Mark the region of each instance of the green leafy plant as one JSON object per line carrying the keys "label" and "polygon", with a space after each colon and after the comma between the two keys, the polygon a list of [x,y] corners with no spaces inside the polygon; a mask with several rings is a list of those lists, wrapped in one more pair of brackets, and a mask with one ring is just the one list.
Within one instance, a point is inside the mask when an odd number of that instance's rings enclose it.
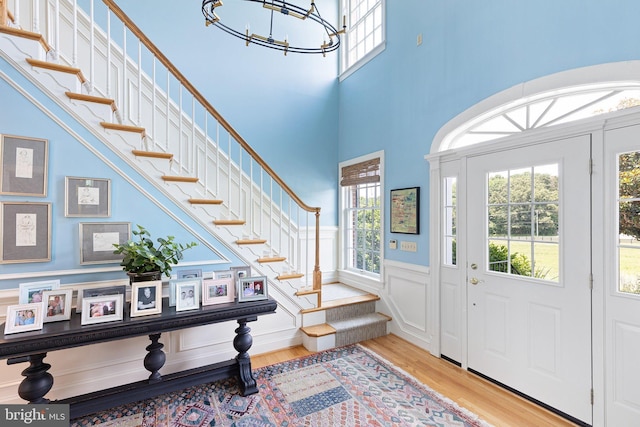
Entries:
{"label": "green leafy plant", "polygon": [[197,243],[193,242],[184,244],[175,242],[175,236],[170,236],[156,239],[158,245],[153,241],[149,232],[142,225],[137,225],[138,230],[133,230],[132,234],[137,238],[129,240],[122,244],[114,244],[115,249],[113,254],[123,254],[124,258],[120,264],[125,272],[137,274],[157,271],[161,272],[169,277],[173,266],[177,264],[183,257],[184,251],[197,245]]}

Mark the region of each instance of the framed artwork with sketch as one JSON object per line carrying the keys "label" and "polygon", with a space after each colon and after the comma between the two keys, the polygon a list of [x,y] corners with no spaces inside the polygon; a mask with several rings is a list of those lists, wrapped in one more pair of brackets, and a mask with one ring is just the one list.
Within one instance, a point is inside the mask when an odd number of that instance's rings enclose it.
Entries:
{"label": "framed artwork with sketch", "polygon": [[65,179],[65,217],[110,217],[111,213],[111,180],[102,178],[93,178],[71,177],[67,176]]}

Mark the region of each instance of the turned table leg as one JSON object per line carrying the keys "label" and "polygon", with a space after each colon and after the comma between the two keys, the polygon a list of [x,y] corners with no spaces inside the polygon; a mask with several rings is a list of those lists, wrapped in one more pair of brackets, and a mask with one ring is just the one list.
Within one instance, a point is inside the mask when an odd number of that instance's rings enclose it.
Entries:
{"label": "turned table leg", "polygon": [[258,392],[256,381],[252,373],[250,357],[248,351],[252,345],[253,341],[252,337],[250,334],[251,329],[245,325],[249,319],[239,319],[238,321],[239,327],[235,330],[236,334],[233,343],[234,347],[238,352],[236,359],[238,363],[241,390],[244,397]]}
{"label": "turned table leg", "polygon": [[47,363],[43,363],[43,359],[46,357],[47,353],[40,353],[27,356],[23,358],[9,359],[8,364],[20,363],[26,361],[30,362],[30,366],[22,371],[21,375],[25,377],[20,384],[18,388],[18,395],[23,399],[33,404],[42,404],[49,403],[49,399],[43,397],[51,390],[54,381],[52,376],[48,371],[52,366]]}
{"label": "turned table leg", "polygon": [[161,334],[159,333],[149,335],[149,339],[153,342],[145,348],[148,352],[144,359],[144,367],[151,372],[149,379],[150,383],[161,381],[162,377],[159,372],[166,360],[166,356],[162,349],[164,345],[158,342],[159,341]]}

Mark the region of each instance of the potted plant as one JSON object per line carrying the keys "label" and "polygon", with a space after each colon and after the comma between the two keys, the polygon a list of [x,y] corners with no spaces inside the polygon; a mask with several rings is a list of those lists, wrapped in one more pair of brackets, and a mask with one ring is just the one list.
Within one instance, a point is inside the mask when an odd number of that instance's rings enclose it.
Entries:
{"label": "potted plant", "polygon": [[133,230],[132,233],[136,238],[121,244],[114,244],[115,249],[113,254],[123,254],[124,258],[120,264],[130,277],[131,281],[161,280],[163,274],[169,277],[173,266],[179,262],[183,257],[183,252],[188,249],[198,244],[194,242],[184,244],[175,242],[175,236],[168,236],[165,238],[156,238],[157,244],[153,241],[149,232],[142,225],[137,225],[138,230]]}

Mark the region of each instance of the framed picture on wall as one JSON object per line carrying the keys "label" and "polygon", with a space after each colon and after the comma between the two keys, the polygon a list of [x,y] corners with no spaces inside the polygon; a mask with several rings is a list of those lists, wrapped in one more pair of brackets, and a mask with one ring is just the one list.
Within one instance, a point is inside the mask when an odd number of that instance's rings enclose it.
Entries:
{"label": "framed picture on wall", "polygon": [[51,203],[29,202],[0,202],[0,235],[2,240],[0,248],[0,263],[13,263],[42,262],[51,260]]}
{"label": "framed picture on wall", "polygon": [[46,197],[47,192],[48,140],[44,139],[7,135],[1,135],[0,140],[0,184],[0,194]]}
{"label": "framed picture on wall", "polygon": [[390,233],[415,234],[419,234],[419,217],[420,187],[407,188],[391,190],[390,199]]}
{"label": "framed picture on wall", "polygon": [[79,223],[79,229],[80,251],[80,264],[92,264],[115,263],[121,262],[123,258],[123,254],[114,254],[114,244],[122,244],[129,240],[131,231],[131,223],[127,222],[113,222],[111,223]]}
{"label": "framed picture on wall", "polygon": [[111,179],[70,177],[65,177],[65,217],[111,217]]}

